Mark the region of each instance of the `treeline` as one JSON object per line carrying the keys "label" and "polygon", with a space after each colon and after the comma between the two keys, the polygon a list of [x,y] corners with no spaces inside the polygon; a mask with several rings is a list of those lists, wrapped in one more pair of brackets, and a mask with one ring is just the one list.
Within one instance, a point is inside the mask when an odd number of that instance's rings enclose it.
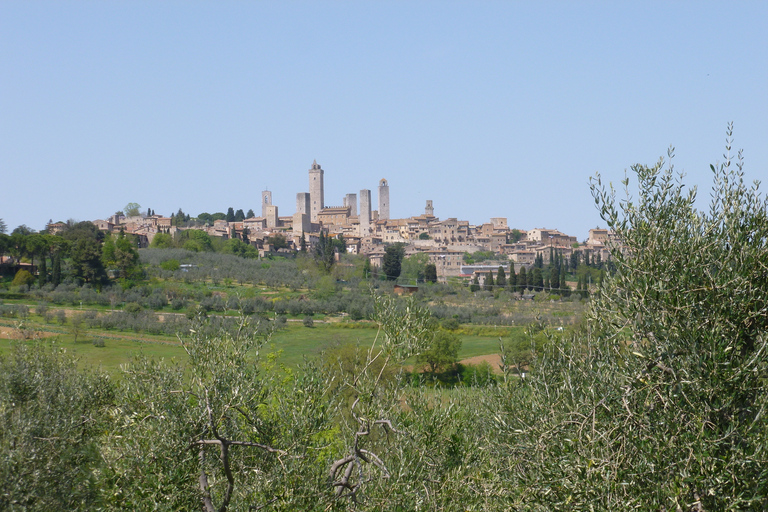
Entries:
{"label": "treeline", "polygon": [[[137,239],[133,236],[121,232],[116,235],[106,234],[98,229],[92,222],[71,223],[59,234],[35,233],[25,226],[18,227],[9,235],[0,232],[0,257],[7,255],[13,257],[13,263],[0,265],[0,272],[10,272],[14,274],[13,286],[29,286],[36,283],[41,287],[51,283],[54,287],[66,281],[85,283],[100,287],[115,279],[128,279],[137,277],[140,272]],[[31,269],[35,270],[36,275],[20,266],[21,261],[29,261]]]}

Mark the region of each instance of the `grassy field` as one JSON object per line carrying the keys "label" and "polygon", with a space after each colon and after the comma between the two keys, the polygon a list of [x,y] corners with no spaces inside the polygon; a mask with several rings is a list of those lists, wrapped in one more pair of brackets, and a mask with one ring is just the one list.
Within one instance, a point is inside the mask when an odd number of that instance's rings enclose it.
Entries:
{"label": "grassy field", "polygon": [[[55,326],[33,323],[42,337],[53,342],[76,356],[83,367],[100,367],[113,374],[119,373],[120,365],[127,363],[137,354],[159,359],[173,360],[184,363],[186,354],[176,338],[131,333],[87,331],[78,337],[77,344],[65,326]],[[316,322],[314,327],[308,328],[297,322],[291,322],[276,332],[261,350],[262,354],[273,352],[279,353],[279,362],[289,366],[297,365],[305,358],[315,357],[325,350],[335,346],[358,343],[362,346],[370,346],[378,333],[374,324],[359,324],[352,327],[342,324]],[[484,328],[482,334],[462,334],[462,347],[459,359],[498,353],[499,337],[507,334],[508,330],[498,328],[498,335],[492,335],[493,328]],[[18,342],[18,333],[13,322],[4,322],[0,327],[0,354],[6,354],[10,351],[12,343]],[[104,340],[104,347],[93,346],[93,339]]]}
{"label": "grassy field", "polygon": [[[174,341],[144,340],[121,335],[116,333],[102,334],[87,333],[78,337],[76,344],[72,335],[48,333],[44,338],[76,356],[81,367],[86,368],[90,367],[101,368],[111,374],[119,374],[121,365],[129,362],[135,355],[142,354],[148,357],[183,362],[187,356],[180,344]],[[19,342],[17,337],[3,328],[0,332],[0,356],[10,353],[12,345]],[[95,337],[104,341],[104,347],[94,346],[93,341]]]}

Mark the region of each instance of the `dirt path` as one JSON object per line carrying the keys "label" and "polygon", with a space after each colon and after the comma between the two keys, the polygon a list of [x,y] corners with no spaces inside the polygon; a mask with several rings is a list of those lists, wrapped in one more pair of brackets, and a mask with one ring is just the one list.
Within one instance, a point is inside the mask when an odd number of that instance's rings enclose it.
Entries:
{"label": "dirt path", "polygon": [[492,370],[495,374],[501,374],[502,372],[500,368],[501,359],[499,354],[491,354],[489,355],[485,355],[477,356],[461,360],[460,363],[464,365],[477,365],[483,362],[487,362],[491,366]]}

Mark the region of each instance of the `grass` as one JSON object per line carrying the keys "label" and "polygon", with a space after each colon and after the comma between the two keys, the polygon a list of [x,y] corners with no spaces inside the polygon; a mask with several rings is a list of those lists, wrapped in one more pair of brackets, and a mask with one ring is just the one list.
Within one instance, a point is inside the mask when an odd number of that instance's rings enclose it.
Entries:
{"label": "grass", "polygon": [[376,336],[377,328],[371,323],[369,328],[349,329],[332,324],[325,324],[315,323],[315,327],[309,328],[299,325],[289,324],[284,328],[275,333],[270,341],[270,346],[265,348],[271,351],[282,351],[281,355],[278,361],[287,365],[295,365],[301,362],[304,357],[311,357],[319,355],[322,351],[337,345],[354,344],[359,342],[362,346],[370,346]]}
{"label": "grass", "polygon": [[[81,368],[100,368],[112,375],[118,375],[120,371],[120,366],[129,362],[135,355],[142,354],[150,358],[182,361],[186,360],[187,356],[180,344],[171,342],[141,341],[112,333],[103,336],[99,334],[95,336],[91,333],[87,333],[78,337],[77,344],[71,335],[63,334],[44,338],[45,340],[54,343],[76,357]],[[17,340],[0,337],[0,355],[5,356],[11,352],[13,343],[19,343]],[[97,347],[92,344],[95,337],[104,340],[105,347]]]}
{"label": "grass", "polygon": [[[136,335],[131,332],[114,332],[85,331],[75,344],[72,334],[66,333],[66,326],[46,326],[39,323],[36,327],[54,329],[62,331],[46,338],[78,357],[81,367],[100,367],[112,374],[118,374],[122,365],[128,363],[134,355],[140,354],[157,359],[185,361],[187,356],[175,337]],[[327,324],[317,323],[310,329],[300,324],[291,323],[274,333],[268,344],[260,350],[262,354],[273,352],[279,353],[278,362],[290,366],[298,365],[305,358],[317,357],[321,352],[338,345],[355,344],[370,346],[377,334],[376,325],[368,323],[359,328],[350,328],[331,323]],[[459,355],[460,359],[498,353],[499,336],[461,335],[462,347]],[[9,353],[15,340],[0,335],[0,356]],[[92,342],[96,338],[104,340],[105,347],[95,347]],[[13,325],[9,322],[3,322],[8,328]]]}

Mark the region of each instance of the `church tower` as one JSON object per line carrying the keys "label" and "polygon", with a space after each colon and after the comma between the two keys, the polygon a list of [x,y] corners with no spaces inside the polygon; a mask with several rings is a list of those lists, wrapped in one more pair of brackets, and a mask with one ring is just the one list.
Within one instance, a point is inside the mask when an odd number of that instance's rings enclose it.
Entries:
{"label": "church tower", "polygon": [[262,199],[261,203],[262,207],[262,211],[261,215],[263,219],[267,217],[267,206],[272,205],[272,192],[267,190],[262,191]]}
{"label": "church tower", "polygon": [[324,207],[324,184],[323,186],[324,171],[315,159],[309,172],[309,190],[311,206],[310,215],[311,222],[317,222],[318,214]]}

